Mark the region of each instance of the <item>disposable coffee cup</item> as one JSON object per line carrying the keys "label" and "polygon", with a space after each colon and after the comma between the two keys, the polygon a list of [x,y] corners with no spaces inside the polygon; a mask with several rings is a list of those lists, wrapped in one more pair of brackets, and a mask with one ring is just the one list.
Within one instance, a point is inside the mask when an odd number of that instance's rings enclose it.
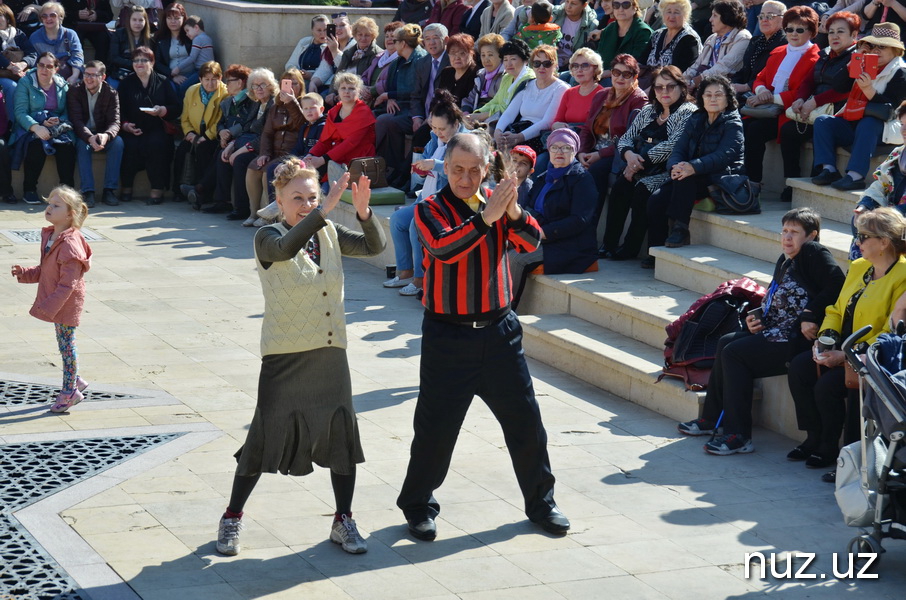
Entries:
{"label": "disposable coffee cup", "polygon": [[758,307],[748,312],[748,315],[753,317],[755,320],[760,321],[762,320],[764,315],[762,307]]}
{"label": "disposable coffee cup", "polygon": [[386,265],[385,268],[386,272],[386,276],[389,280],[396,276],[396,265]]}
{"label": "disposable coffee cup", "polygon": [[820,336],[817,341],[817,353],[823,353],[832,350],[835,346],[835,341],[832,337],[826,336]]}

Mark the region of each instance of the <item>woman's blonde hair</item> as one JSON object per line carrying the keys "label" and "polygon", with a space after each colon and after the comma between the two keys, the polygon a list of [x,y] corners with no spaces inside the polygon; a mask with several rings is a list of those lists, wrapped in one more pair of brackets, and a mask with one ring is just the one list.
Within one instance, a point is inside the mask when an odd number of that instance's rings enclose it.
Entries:
{"label": "woman's blonde hair", "polygon": [[678,6],[681,10],[685,22],[688,23],[690,18],[692,9],[690,0],[661,0],[658,4],[658,10],[662,16],[666,8],[673,6]]}
{"label": "woman's blonde hair", "polygon": [[[273,184],[275,189],[279,192],[292,181],[298,178],[307,179],[311,179],[318,185],[320,177],[317,171],[306,166],[303,160],[294,156],[288,156],[280,160],[274,171],[274,177]],[[319,190],[319,198],[320,196],[320,186],[316,186]]]}
{"label": "woman's blonde hair", "polygon": [[603,64],[601,56],[596,52],[588,48],[581,48],[576,50],[569,60],[570,67],[577,59],[582,58],[586,59],[592,66],[594,71],[594,80],[599,82],[603,74]]}
{"label": "woman's blonde hair", "polygon": [[352,72],[341,72],[343,73],[338,73],[334,76],[333,85],[334,90],[338,91],[341,85],[351,83],[355,85],[358,93],[360,92],[363,86],[363,81],[358,75]]}
{"label": "woman's blonde hair", "polygon": [[898,257],[906,254],[906,241],[904,237],[906,233],[906,218],[897,209],[890,207],[882,207],[871,211],[862,213],[856,220],[856,230],[872,234],[880,238],[889,240]]}
{"label": "woman's blonde hair", "polygon": [[65,10],[62,4],[58,2],[48,2],[40,5],[41,13],[46,9],[50,9],[58,15],[59,21],[62,28],[62,22],[66,15]]}
{"label": "woman's blonde hair", "polygon": [[417,24],[407,24],[399,28],[393,33],[396,39],[405,41],[407,45],[413,48],[419,46],[422,42],[422,28]]}
{"label": "woman's blonde hair", "polygon": [[280,78],[282,80],[289,79],[299,84],[300,90],[296,97],[299,98],[306,93],[306,84],[303,76],[300,70],[296,68],[291,68],[283,72]]}
{"label": "woman's blonde hair", "polygon": [[45,200],[46,203],[55,195],[68,206],[72,221],[72,228],[80,229],[88,215],[89,210],[80,193],[71,187],[63,185],[53,188]]}
{"label": "woman's blonde hair", "polygon": [[274,74],[270,69],[264,68],[256,68],[251,71],[247,79],[247,90],[253,99],[255,97],[253,93],[252,86],[253,83],[263,82],[268,86],[271,97],[275,96],[279,87]]}
{"label": "woman's blonde hair", "polygon": [[357,30],[362,29],[369,33],[375,40],[377,37],[379,32],[377,23],[371,17],[361,17],[352,25],[352,35],[355,36]]}

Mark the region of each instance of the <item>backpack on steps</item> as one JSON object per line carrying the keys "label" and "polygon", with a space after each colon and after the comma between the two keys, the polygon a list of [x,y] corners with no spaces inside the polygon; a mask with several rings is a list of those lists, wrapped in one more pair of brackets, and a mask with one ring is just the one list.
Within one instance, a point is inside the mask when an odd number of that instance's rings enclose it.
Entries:
{"label": "backpack on steps", "polygon": [[683,315],[666,327],[668,336],[665,342],[665,363],[658,381],[666,377],[675,377],[683,380],[687,390],[698,391],[706,389],[715,358],[717,345],[722,335],[743,330],[746,311],[751,307],[760,306],[767,290],[747,277],[724,282],[713,292],[697,300]]}

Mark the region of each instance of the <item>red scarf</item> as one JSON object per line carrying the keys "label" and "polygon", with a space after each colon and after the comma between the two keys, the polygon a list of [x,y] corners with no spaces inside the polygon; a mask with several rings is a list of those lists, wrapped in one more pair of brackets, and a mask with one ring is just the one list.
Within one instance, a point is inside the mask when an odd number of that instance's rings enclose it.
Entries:
{"label": "red scarf", "polygon": [[864,115],[865,108],[868,102],[867,97],[857,83],[854,83],[841,114],[842,118],[849,121],[858,121],[862,119]]}

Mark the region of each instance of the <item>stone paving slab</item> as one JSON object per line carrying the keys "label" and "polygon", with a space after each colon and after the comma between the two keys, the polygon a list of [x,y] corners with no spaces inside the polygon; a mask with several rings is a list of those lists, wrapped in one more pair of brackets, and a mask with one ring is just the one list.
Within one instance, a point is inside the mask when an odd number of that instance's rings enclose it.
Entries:
{"label": "stone paving slab", "polygon": [[[147,399],[86,402],[63,416],[50,415],[38,404],[0,410],[0,447],[22,441],[181,432],[181,444],[147,453],[18,511],[21,521],[80,588],[79,597],[95,599],[406,598],[511,599],[846,597],[899,598],[906,579],[906,544],[887,540],[876,580],[834,579],[831,569],[856,531],[843,526],[830,486],[819,481],[819,474],[783,458],[796,441],[765,431],[756,431],[757,453],[745,456],[713,457],[701,452],[701,440],[680,437],[670,420],[534,361],[529,361],[547,428],[559,503],[574,525],[568,537],[549,537],[527,522],[499,427],[483,403],[476,401],[466,419],[446,482],[437,495],[443,506],[435,543],[411,540],[394,502],[405,472],[418,382],[420,305],[380,286],[385,273],[358,260],[345,262],[350,366],[366,461],[359,469],[354,515],[369,543],[369,553],[350,557],[327,540],[333,496],[324,469],[304,478],[264,476],[248,504],[241,556],[220,557],[213,548],[216,523],[229,495],[235,451],[243,441],[254,409],[259,363],[258,340],[263,304],[251,251],[252,230],[169,203],[152,208],[136,203],[94,211],[87,224],[107,241],[96,244],[83,323],[77,333],[83,375],[99,389],[140,391]],[[60,363],[51,326],[27,316],[35,289],[0,277],[0,377],[58,386]],[[812,579],[744,576],[745,553],[817,552]],[[0,208],[3,229],[35,229],[43,225],[40,211],[19,205]],[[0,237],[0,269],[37,262],[38,245],[4,243]]]}

